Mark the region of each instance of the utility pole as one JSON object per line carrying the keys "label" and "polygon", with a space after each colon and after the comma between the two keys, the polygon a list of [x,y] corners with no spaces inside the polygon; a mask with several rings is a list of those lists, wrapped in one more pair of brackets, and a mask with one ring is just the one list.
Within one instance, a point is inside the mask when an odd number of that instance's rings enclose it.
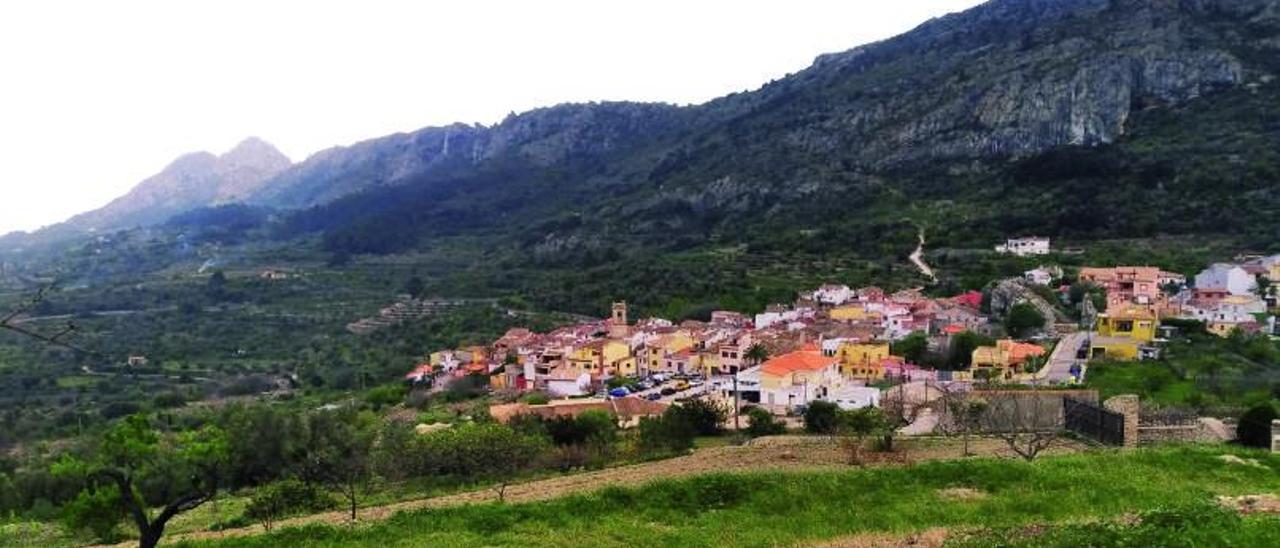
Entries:
{"label": "utility pole", "polygon": [[735,373],[733,377],[734,407],[734,426],[735,432],[740,431],[739,417],[740,413],[740,405],[737,374]]}

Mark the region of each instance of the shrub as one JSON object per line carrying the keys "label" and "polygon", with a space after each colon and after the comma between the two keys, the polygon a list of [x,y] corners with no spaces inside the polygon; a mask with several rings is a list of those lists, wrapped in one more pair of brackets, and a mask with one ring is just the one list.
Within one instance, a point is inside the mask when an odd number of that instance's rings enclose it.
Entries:
{"label": "shrub", "polygon": [[153,399],[153,404],[156,408],[163,409],[182,407],[186,402],[186,398],[181,392],[175,391],[168,391],[157,395]]}
{"label": "shrub", "polygon": [[100,541],[106,543],[111,543],[118,540],[119,533],[117,529],[124,516],[119,490],[114,486],[110,486],[81,492],[63,507],[63,521],[69,529],[88,532]]}
{"label": "shrub", "polygon": [[813,401],[808,406],[804,414],[805,430],[810,433],[819,434],[832,434],[836,432],[839,425],[839,409],[836,404],[824,401]]}
{"label": "shrub", "polygon": [[1005,319],[1005,328],[1013,338],[1022,338],[1044,327],[1046,319],[1034,305],[1025,302],[1012,305]]}
{"label": "shrub", "polygon": [[687,451],[692,448],[697,431],[690,422],[677,415],[678,406],[672,406],[661,417],[643,417],[639,423],[638,448],[641,453],[648,455],[654,455]]}
{"label": "shrub", "polygon": [[784,423],[778,420],[770,413],[766,410],[758,407],[751,407],[745,410],[748,420],[747,434],[753,437],[775,435],[785,433],[786,427]]}
{"label": "shrub", "polygon": [[389,407],[397,405],[405,401],[407,390],[403,384],[397,383],[380,386],[369,390],[365,395],[364,400],[375,409],[380,409],[384,407]]}
{"label": "shrub", "polygon": [[1264,403],[1250,408],[1240,417],[1237,429],[1237,440],[1243,445],[1251,447],[1266,448],[1270,447],[1271,441],[1271,422],[1278,417],[1275,407],[1269,403]]}
{"label": "shrub", "polygon": [[529,405],[544,405],[550,402],[550,396],[543,392],[532,392],[522,397],[521,401]]}
{"label": "shrub", "polygon": [[142,411],[143,407],[136,403],[124,401],[110,403],[101,408],[99,412],[104,419],[110,420],[136,414]]}
{"label": "shrub", "polygon": [[244,511],[244,517],[262,523],[265,529],[270,530],[274,522],[282,517],[295,514],[314,513],[334,508],[339,504],[333,497],[316,486],[304,483],[295,479],[287,479],[261,488],[254,495]]}
{"label": "shrub", "polygon": [[728,408],[707,398],[696,398],[681,403],[672,407],[667,410],[680,420],[686,421],[698,435],[718,435],[722,429],[722,425],[728,417]]}
{"label": "shrub", "polygon": [[442,474],[470,478],[482,478],[497,475],[505,475],[513,463],[528,463],[536,461],[547,447],[546,438],[519,432],[507,426],[494,423],[473,423],[419,437],[413,449],[416,472],[421,475]]}

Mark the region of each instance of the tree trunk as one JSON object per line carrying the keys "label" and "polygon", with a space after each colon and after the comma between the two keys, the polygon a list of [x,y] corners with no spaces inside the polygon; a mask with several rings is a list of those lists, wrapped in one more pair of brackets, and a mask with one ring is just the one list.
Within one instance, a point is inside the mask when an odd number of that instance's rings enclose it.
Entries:
{"label": "tree trunk", "polygon": [[142,530],[139,542],[139,548],[156,548],[163,533],[163,524],[158,527],[147,527]]}
{"label": "tree trunk", "polygon": [[357,496],[355,483],[348,485],[348,492],[347,494],[349,503],[350,517],[350,521],[354,524],[357,518]]}

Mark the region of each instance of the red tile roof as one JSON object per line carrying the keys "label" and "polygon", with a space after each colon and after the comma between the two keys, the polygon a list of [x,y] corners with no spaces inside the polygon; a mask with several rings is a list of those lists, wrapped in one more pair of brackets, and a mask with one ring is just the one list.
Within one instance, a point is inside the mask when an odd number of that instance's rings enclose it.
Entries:
{"label": "red tile roof", "polygon": [[817,371],[834,365],[839,361],[835,358],[823,356],[819,351],[808,349],[812,347],[816,348],[815,344],[810,343],[805,350],[795,351],[776,357],[765,362],[762,367],[762,373],[778,376],[797,371]]}

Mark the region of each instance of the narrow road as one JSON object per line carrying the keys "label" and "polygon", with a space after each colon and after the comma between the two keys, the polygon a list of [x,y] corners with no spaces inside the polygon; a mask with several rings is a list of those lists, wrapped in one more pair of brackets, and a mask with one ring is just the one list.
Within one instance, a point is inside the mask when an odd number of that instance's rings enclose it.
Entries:
{"label": "narrow road", "polygon": [[918,229],[918,246],[909,257],[911,262],[925,275],[930,278],[933,282],[937,283],[937,278],[932,268],[923,261],[923,252],[926,241],[924,227]]}
{"label": "narrow road", "polygon": [[1071,366],[1080,361],[1076,356],[1078,350],[1086,343],[1088,332],[1074,332],[1065,334],[1055,347],[1045,365],[1036,375],[1036,382],[1046,384],[1073,382],[1074,378],[1070,371]]}

